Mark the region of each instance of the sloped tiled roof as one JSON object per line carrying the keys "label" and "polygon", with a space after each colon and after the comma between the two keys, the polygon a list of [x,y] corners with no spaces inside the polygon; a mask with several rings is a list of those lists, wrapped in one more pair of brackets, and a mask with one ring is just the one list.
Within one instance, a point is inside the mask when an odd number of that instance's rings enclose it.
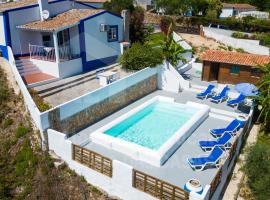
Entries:
{"label": "sloped tiled roof", "polygon": [[260,65],[264,65],[270,63],[270,56],[259,55],[253,54],[244,53],[232,52],[216,50],[209,50],[202,54],[201,59],[201,60],[206,61],[222,63],[227,63],[232,64],[249,66],[254,67]]}
{"label": "sloped tiled roof", "polygon": [[1,3],[0,6],[0,12],[2,12],[13,9],[29,6],[33,5],[37,5],[37,3],[38,5],[37,0],[18,0],[20,1],[16,1],[5,3]]}
{"label": "sloped tiled roof", "polygon": [[82,20],[86,18],[102,12],[104,12],[104,10],[98,9],[73,9],[58,15],[56,17],[49,19],[45,21],[38,21],[23,25],[18,26],[18,28],[30,30],[50,31],[52,31],[64,28],[73,26],[77,24]]}
{"label": "sloped tiled roof", "polygon": [[78,2],[91,3],[103,3],[111,1],[109,0],[75,0]]}
{"label": "sloped tiled roof", "polygon": [[223,8],[230,8],[241,9],[239,10],[244,9],[256,9],[256,7],[249,4],[237,4],[223,3]]}

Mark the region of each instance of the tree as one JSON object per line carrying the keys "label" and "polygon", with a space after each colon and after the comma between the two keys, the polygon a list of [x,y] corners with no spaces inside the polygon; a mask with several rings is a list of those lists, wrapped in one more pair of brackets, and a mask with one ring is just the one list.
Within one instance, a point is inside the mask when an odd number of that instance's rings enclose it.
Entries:
{"label": "tree", "polygon": [[122,56],[121,56],[119,61],[122,66],[127,69],[134,70],[139,70],[143,69],[147,67],[155,67],[163,62],[163,56],[160,50],[156,48],[150,48],[141,44],[142,43],[134,43],[131,47],[130,49],[126,50]]}
{"label": "tree", "polygon": [[175,15],[183,15],[191,8],[190,1],[191,0],[156,0],[155,2],[157,9],[163,10],[166,13],[164,14]]}
{"label": "tree", "polygon": [[122,10],[125,10],[126,9],[130,11],[131,12],[133,12],[134,8],[133,4],[133,0],[110,0],[112,1],[108,1],[104,3],[103,7],[104,9],[109,11],[120,15]]}
{"label": "tree", "polygon": [[249,149],[247,158],[246,163],[244,169],[246,174],[248,178],[248,182],[247,182],[249,186],[252,191],[254,197],[258,200],[264,200],[269,199],[270,194],[269,196],[270,178],[270,149],[268,145],[261,142],[258,142],[258,143],[254,145]]}
{"label": "tree", "polygon": [[154,30],[149,28],[151,27],[145,27],[144,22],[144,11],[142,8],[138,7],[137,6],[131,14],[130,23],[130,39],[132,43],[138,42],[143,43],[148,35]]}
{"label": "tree", "polygon": [[[175,25],[175,24],[172,18],[167,16],[165,16],[161,18],[160,22],[160,26],[161,30],[165,35],[170,34],[171,34],[174,29]],[[170,29],[170,33],[168,32],[169,30],[169,28],[172,24],[172,28]]]}
{"label": "tree", "polygon": [[258,84],[258,88],[260,92],[258,96],[256,99],[258,103],[262,108],[260,111],[260,115],[259,115],[258,119],[261,120],[266,130],[269,131],[270,129],[270,63],[268,64],[260,67],[260,68],[262,71],[263,75]]}
{"label": "tree", "polygon": [[208,7],[206,12],[206,16],[210,18],[214,18],[214,19],[219,17],[221,13],[221,11],[223,7],[222,2],[219,0],[208,0]]}
{"label": "tree", "polygon": [[163,41],[159,42],[161,43],[161,47],[165,60],[171,64],[175,67],[176,67],[179,61],[186,62],[186,60],[182,55],[182,54],[188,52],[184,48],[175,42],[171,33],[172,33],[171,28],[172,30],[172,23],[170,26],[167,34]]}

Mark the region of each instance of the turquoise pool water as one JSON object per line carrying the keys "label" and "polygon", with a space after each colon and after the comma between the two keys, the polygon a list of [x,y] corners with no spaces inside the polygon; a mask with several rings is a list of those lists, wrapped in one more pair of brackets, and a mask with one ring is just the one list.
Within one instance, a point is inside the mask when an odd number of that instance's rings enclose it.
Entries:
{"label": "turquoise pool water", "polygon": [[171,103],[160,101],[156,101],[129,117],[111,128],[104,133],[106,134],[130,142],[149,148],[153,150],[158,150],[169,138],[191,118],[197,110],[193,108],[186,105]]}

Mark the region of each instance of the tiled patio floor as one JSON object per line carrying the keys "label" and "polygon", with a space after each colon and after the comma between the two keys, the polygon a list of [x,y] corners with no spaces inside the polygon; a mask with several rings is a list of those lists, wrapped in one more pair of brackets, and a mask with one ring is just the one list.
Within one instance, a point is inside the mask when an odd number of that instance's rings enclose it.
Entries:
{"label": "tiled patio floor", "polygon": [[55,77],[45,73],[34,73],[36,74],[31,74],[22,76],[23,79],[27,85],[36,83],[50,80],[55,79],[57,78]]}

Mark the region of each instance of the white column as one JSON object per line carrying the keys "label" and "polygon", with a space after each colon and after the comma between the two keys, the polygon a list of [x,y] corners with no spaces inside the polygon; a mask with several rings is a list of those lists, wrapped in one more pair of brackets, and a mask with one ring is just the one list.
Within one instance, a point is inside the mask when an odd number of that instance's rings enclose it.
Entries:
{"label": "white column", "polygon": [[57,32],[53,32],[53,38],[55,51],[56,63],[59,63],[59,52],[58,43]]}

